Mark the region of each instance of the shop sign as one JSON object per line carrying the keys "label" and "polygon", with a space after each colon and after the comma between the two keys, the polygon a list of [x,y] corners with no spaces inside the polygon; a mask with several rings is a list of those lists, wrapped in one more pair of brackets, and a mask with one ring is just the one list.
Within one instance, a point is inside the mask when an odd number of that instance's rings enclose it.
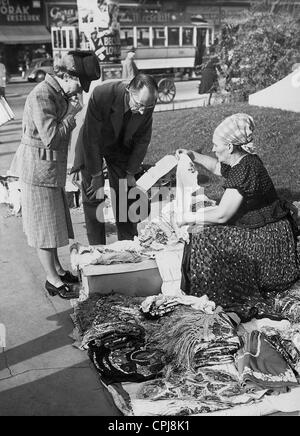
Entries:
{"label": "shop sign", "polygon": [[82,32],[101,62],[120,62],[121,56],[120,31],[119,16],[118,17],[119,8],[118,1],[114,0],[88,0],[77,0],[78,10],[78,15],[79,31]]}
{"label": "shop sign", "polygon": [[0,25],[14,25],[35,24],[39,25],[43,22],[42,7],[42,1],[22,0],[0,0]]}
{"label": "shop sign", "polygon": [[54,26],[56,27],[72,25],[77,25],[78,21],[78,11],[76,5],[72,5],[65,3],[60,3],[54,4],[49,3],[47,6],[47,24],[49,27]]}

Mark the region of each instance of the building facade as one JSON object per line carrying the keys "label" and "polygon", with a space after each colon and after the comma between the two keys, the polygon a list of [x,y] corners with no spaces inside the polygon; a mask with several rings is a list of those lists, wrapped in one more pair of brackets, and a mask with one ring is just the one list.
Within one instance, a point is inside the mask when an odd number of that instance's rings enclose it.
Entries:
{"label": "building facade", "polygon": [[33,57],[41,57],[46,55],[46,53],[51,51],[51,40],[49,31],[46,27],[45,20],[44,2],[40,0],[0,0],[0,52],[5,63],[8,71],[12,74],[19,72],[28,66]]}

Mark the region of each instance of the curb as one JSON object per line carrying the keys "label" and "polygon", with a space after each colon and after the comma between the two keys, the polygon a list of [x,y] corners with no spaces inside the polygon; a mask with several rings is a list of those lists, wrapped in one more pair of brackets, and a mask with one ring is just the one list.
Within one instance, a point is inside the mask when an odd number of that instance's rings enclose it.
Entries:
{"label": "curb", "polygon": [[4,97],[9,98],[22,97],[22,95],[20,94],[6,94],[6,96]]}
{"label": "curb", "polygon": [[181,109],[185,109],[198,107],[202,107],[207,106],[209,97],[209,93],[206,97],[200,98],[193,100],[174,101],[174,102],[167,104],[159,104],[155,107],[154,112],[172,111]]}

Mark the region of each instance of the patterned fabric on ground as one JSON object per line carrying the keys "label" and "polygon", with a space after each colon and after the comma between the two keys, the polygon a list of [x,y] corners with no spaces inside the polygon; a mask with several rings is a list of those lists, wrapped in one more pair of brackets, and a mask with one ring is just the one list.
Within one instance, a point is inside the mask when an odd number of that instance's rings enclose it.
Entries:
{"label": "patterned fabric on ground", "polygon": [[[144,338],[144,333],[141,322],[142,318],[142,314],[140,312],[140,305],[144,299],[140,297],[130,297],[119,294],[112,294],[108,295],[98,295],[94,297],[95,299],[94,307],[90,321],[86,320],[84,328],[82,330],[83,339],[82,340],[82,348],[86,347],[91,341],[100,339],[108,334],[112,334],[119,329],[118,331],[122,334],[134,332],[138,331],[140,336]],[[84,313],[90,310],[89,300],[79,303],[79,307],[76,312],[76,316],[80,319],[82,316],[84,319]]]}
{"label": "patterned fabric on ground", "polygon": [[21,192],[22,214],[23,224],[23,228],[28,240],[28,244],[32,247],[41,248],[56,248],[65,246],[69,244],[69,239],[74,239],[74,236],[70,213],[64,190],[60,188],[41,187],[20,182]]}
{"label": "patterned fabric on ground", "polygon": [[[174,368],[180,368],[183,370],[192,370],[199,366],[203,366],[204,358],[202,358],[202,352],[208,357],[209,352],[220,363],[233,361],[233,354],[237,351],[240,346],[240,342],[230,318],[218,307],[214,314],[209,314],[198,312],[192,309],[186,308],[182,313],[174,312],[170,318],[164,322],[160,329],[153,333],[150,342],[154,347],[163,351],[167,362]],[[222,341],[220,346],[219,341]]]}
{"label": "patterned fabric on ground", "polygon": [[233,226],[214,226],[204,227],[203,231],[197,234],[192,234],[190,244],[186,244],[183,257],[182,280],[181,289],[186,293],[198,296],[205,295],[226,311],[236,312],[243,321],[250,319],[259,313],[268,313],[274,307],[276,294],[285,291],[298,279],[300,274],[298,257],[296,251],[294,239],[291,228],[287,220],[283,220],[255,229],[240,228]]}
{"label": "patterned fabric on ground", "polygon": [[275,312],[280,313],[290,321],[294,323],[300,323],[300,281],[297,281],[290,289],[283,293],[279,295],[275,300]]}
{"label": "patterned fabric on ground", "polygon": [[147,346],[148,338],[159,325],[157,321],[146,321],[140,310],[140,306],[144,298],[138,297],[130,297],[118,294],[101,295],[93,296],[92,303],[88,300],[81,302],[75,312],[75,321],[81,328],[82,337],[81,348],[88,348],[90,357],[100,374],[107,384],[114,382],[134,381],[138,382],[156,377],[164,366],[163,353],[156,348]]}
{"label": "patterned fabric on ground", "polygon": [[276,325],[272,326],[262,326],[259,330],[267,336],[268,340],[272,345],[282,356],[289,365],[293,370],[296,376],[300,379],[300,323],[292,324],[286,321],[285,328],[278,328]]}
{"label": "patterned fabric on ground", "polygon": [[177,414],[187,415],[199,413],[206,413],[231,408],[238,404],[244,404],[260,398],[264,393],[255,392],[246,394],[239,382],[237,371],[226,371],[229,365],[207,368],[202,368],[193,373],[185,372],[174,372],[173,370],[162,378],[146,382],[138,390],[136,395],[139,400],[149,400],[157,402],[164,400],[173,401],[173,407],[177,404]]}
{"label": "patterned fabric on ground", "polygon": [[294,373],[288,363],[278,351],[272,345],[264,333],[257,331],[253,331],[249,333],[240,329],[239,334],[242,340],[243,346],[236,355],[236,364],[240,375],[240,379],[246,388],[257,388],[277,390],[281,392],[289,387],[296,386],[298,383]]}
{"label": "patterned fabric on ground", "polygon": [[139,338],[135,338],[131,335],[125,336],[120,336],[116,332],[114,336],[106,341],[92,341],[89,345],[89,355],[95,366],[106,384],[110,384],[116,382],[139,382],[151,379],[158,376],[164,366],[162,359],[162,354],[157,350],[151,350],[144,346],[144,341]]}

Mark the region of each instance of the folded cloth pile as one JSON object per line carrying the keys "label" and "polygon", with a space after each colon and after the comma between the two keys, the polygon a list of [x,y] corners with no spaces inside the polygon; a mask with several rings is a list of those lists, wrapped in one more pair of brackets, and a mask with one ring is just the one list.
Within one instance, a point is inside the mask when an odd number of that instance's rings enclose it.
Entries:
{"label": "folded cloth pile", "polygon": [[212,314],[215,309],[215,303],[211,302],[206,295],[200,297],[188,296],[183,293],[180,295],[175,295],[177,296],[161,294],[147,297],[141,305],[141,310],[145,317],[151,318],[155,318],[163,316],[167,313],[174,311],[177,306],[181,305],[185,306],[189,306],[193,309]]}
{"label": "folded cloth pile", "polygon": [[279,294],[275,298],[274,307],[274,312],[279,313],[284,317],[285,317],[290,321],[294,323],[300,323],[300,281],[298,280],[290,289],[283,293]]}
{"label": "folded cloth pile", "polygon": [[[146,343],[146,332],[142,322],[143,318],[140,312],[140,305],[143,299],[139,297],[132,297],[117,294],[103,295],[93,296],[91,305],[89,299],[79,303],[75,315],[81,329],[82,337],[81,348],[89,350],[89,356],[105,383],[133,381],[139,382],[156,377],[164,366],[162,352],[153,347],[148,347]],[[91,315],[84,314],[87,310]]]}
{"label": "folded cloth pile", "polygon": [[142,261],[142,257],[140,251],[141,247],[132,241],[119,241],[122,242],[128,242],[126,249],[124,244],[115,244],[96,246],[91,246],[85,247],[80,244],[73,244],[70,249],[71,265],[74,270],[78,267],[82,267],[90,265],[106,265],[122,263],[137,263]]}
{"label": "folded cloth pile", "polygon": [[150,247],[153,242],[159,243],[160,244],[165,245],[168,243],[168,239],[171,235],[171,231],[167,229],[163,229],[158,225],[160,224],[153,222],[151,222],[146,224],[146,225],[139,233],[138,239],[142,247]]}
{"label": "folded cloth pile", "polygon": [[230,363],[234,362],[234,357],[235,353],[239,350],[240,346],[240,342],[237,336],[232,336],[234,337],[229,337],[224,340],[220,339],[210,342],[204,342],[200,344],[194,357],[194,367],[195,369],[208,366],[213,366],[217,365]]}
{"label": "folded cloth pile", "polygon": [[283,356],[273,345],[268,338],[263,332],[255,330],[248,332],[241,327],[239,329],[239,335],[241,339],[242,346],[235,356],[236,364],[239,372],[241,383],[247,388],[252,388],[271,389],[275,391],[282,392],[286,391],[290,387],[297,386],[298,382],[294,372]]}
{"label": "folded cloth pile", "polygon": [[164,296],[163,294],[159,294],[159,295],[147,297],[141,305],[141,310],[143,314],[144,314],[146,318],[158,318],[163,316],[168,313],[173,312],[180,303],[178,302],[176,298],[172,297]]}
{"label": "folded cloth pile", "polygon": [[135,337],[132,333],[123,335],[120,330],[116,329],[111,336],[89,343],[89,355],[99,373],[106,384],[118,382],[142,382],[157,377],[160,373],[164,366],[162,352],[154,349],[150,349],[145,346],[144,342],[141,338]]}
{"label": "folded cloth pile", "polygon": [[263,325],[260,329],[261,332],[265,334],[267,338],[270,343],[281,355],[289,365],[293,371],[296,376],[300,379],[300,324],[292,324],[287,321],[281,321],[282,326],[278,323],[273,323],[273,325]]}
{"label": "folded cloth pile", "polygon": [[[193,371],[197,367],[202,365],[201,355],[205,352],[207,356],[208,349],[214,350],[215,345],[215,359],[221,362],[233,361],[233,354],[240,348],[240,342],[231,319],[218,307],[213,314],[202,313],[193,309],[186,307],[184,311],[180,316],[176,313],[170,318],[169,322],[164,323],[163,328],[153,333],[151,342],[155,347],[165,351],[166,362],[170,362],[174,369],[179,368],[183,370]],[[222,341],[222,347],[220,347],[220,341]]]}
{"label": "folded cloth pile", "polygon": [[115,382],[138,382],[147,380],[157,376],[164,366],[162,362],[162,353],[154,349],[149,349],[145,346],[144,335],[144,331],[141,329],[119,323],[118,325],[111,326],[107,329],[105,334],[99,335],[96,340],[89,342],[89,355],[103,379],[107,384]]}
{"label": "folded cloth pile", "polygon": [[184,414],[207,413],[230,408],[239,404],[243,404],[257,400],[265,393],[265,391],[245,393],[243,387],[239,384],[238,374],[233,365],[219,365],[211,368],[203,368],[199,369],[195,372],[182,372],[170,371],[169,375],[164,374],[162,378],[153,380],[143,383],[137,392],[137,398],[141,400],[149,400],[158,402],[163,399],[165,408],[168,400],[170,409],[176,403],[178,406],[177,414]]}

